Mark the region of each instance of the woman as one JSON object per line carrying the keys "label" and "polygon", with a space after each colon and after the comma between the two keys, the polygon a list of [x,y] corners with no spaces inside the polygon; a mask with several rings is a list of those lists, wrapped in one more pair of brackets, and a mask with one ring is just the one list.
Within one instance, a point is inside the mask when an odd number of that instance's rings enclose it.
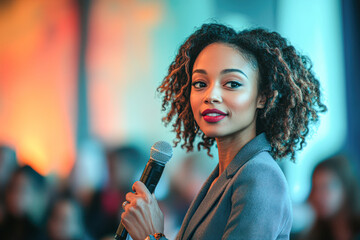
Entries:
{"label": "woman", "polygon": [[[260,29],[248,30],[237,33],[231,28],[218,24],[205,24],[190,36],[180,48],[175,60],[170,66],[168,74],[159,89],[164,95],[163,110],[169,110],[163,122],[170,123],[174,119],[173,127],[177,135],[175,146],[183,140],[182,148],[192,151],[196,137],[200,138],[197,149],[204,148],[210,153],[210,147],[216,142],[219,158],[219,163],[207,180],[188,210],[179,233],[176,239],[288,239],[292,221],[291,205],[284,175],[274,160],[289,156],[294,161],[295,151],[304,145],[309,123],[318,120],[318,111],[325,111],[326,107],[320,101],[319,81],[313,75],[310,62],[307,57],[301,55],[278,34]],[[164,227],[163,216],[155,199],[141,182],[135,182],[133,186],[134,193],[127,193],[122,222],[133,239],[156,238],[161,239]]]}
{"label": "woman", "polygon": [[357,179],[353,171],[353,169],[348,159],[342,155],[336,155],[320,163],[316,166],[312,176],[312,189],[309,197],[309,201],[313,208],[316,218],[314,223],[310,231],[304,235],[301,239],[313,240],[349,240],[360,239],[360,190]]}

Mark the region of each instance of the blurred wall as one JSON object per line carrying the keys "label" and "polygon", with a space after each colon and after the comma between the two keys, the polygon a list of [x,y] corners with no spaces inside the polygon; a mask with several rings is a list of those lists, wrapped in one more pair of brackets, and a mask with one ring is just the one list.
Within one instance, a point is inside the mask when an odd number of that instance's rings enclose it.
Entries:
{"label": "blurred wall", "polygon": [[330,1],[322,0],[324,1],[279,1],[278,20],[278,24],[277,28],[280,33],[289,39],[300,52],[309,56],[313,63],[313,70],[320,81],[323,99],[328,108],[328,112],[321,114],[319,125],[313,126],[310,132],[306,147],[297,155],[297,164],[287,163],[285,168],[287,179],[289,183],[293,201],[297,203],[304,201],[307,197],[310,190],[310,183],[311,173],[315,165],[321,160],[336,153],[342,149],[345,143],[347,123],[344,62],[343,48],[341,2],[334,0]]}
{"label": "blurred wall", "polygon": [[348,118],[347,121],[348,125],[347,130],[347,141],[345,147],[345,149],[355,162],[357,167],[357,171],[360,172],[360,149],[359,144],[360,128],[359,124],[360,120],[360,109],[357,105],[360,101],[360,96],[358,93],[360,89],[360,83],[359,79],[360,73],[360,49],[359,45],[360,39],[360,1],[354,0],[342,0],[343,29],[344,35],[344,54],[346,74],[346,89],[347,111]]}

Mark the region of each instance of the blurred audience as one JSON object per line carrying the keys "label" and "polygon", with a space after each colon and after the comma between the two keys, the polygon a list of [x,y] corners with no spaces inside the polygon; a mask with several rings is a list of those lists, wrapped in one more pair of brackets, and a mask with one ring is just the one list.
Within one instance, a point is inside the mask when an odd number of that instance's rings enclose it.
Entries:
{"label": "blurred audience", "polygon": [[7,184],[9,179],[16,168],[17,167],[16,154],[14,150],[8,146],[0,145],[0,226],[1,226],[4,220],[5,214],[4,197],[5,195],[4,190]]}
{"label": "blurred audience", "polygon": [[146,160],[141,150],[134,146],[121,146],[108,150],[107,154],[108,172],[108,180],[104,187],[99,194],[100,206],[104,220],[101,235],[101,237],[113,237],[121,220],[121,212],[122,210],[121,205],[125,200],[125,194],[131,190],[132,185],[135,181],[140,179],[141,174],[146,162]]}
{"label": "blurred audience", "polygon": [[34,209],[38,210],[36,203],[35,193],[36,185],[36,178],[40,178],[42,177],[29,167],[27,166],[17,168],[9,180],[8,184],[5,186],[3,198],[4,204],[4,214],[3,219],[0,225],[0,239],[38,239],[39,235],[39,229],[32,215],[34,213]]}
{"label": "blurred audience", "polygon": [[[101,143],[92,140],[86,144],[79,153],[77,161],[69,178],[61,179],[53,173],[45,177],[40,175],[29,166],[18,166],[15,151],[7,147],[0,147],[0,239],[8,239],[15,240],[19,239],[58,240],[99,240],[112,239],[121,220],[122,204],[125,199],[125,194],[131,190],[132,184],[140,178],[149,156],[136,146],[130,145],[114,147],[105,151]],[[171,175],[171,179],[166,178],[166,172],[162,179],[166,184],[160,182],[156,189],[163,194],[158,194],[160,207],[164,210],[166,223],[165,230],[170,239],[175,238],[191,200],[199,189],[214,165],[208,162],[204,162],[206,158],[196,154],[190,154],[180,161],[178,166]]]}
{"label": "blurred audience", "polygon": [[[97,153],[103,152],[103,156],[96,159],[86,157],[83,164],[75,165],[72,178],[70,182],[71,190],[76,198],[79,202],[84,211],[85,227],[91,238],[98,239],[113,238],[121,219],[121,205],[125,198],[125,193],[131,191],[131,187],[134,181],[138,180],[143,169],[145,158],[140,150],[134,146],[120,146],[115,148],[110,149],[106,152],[98,150]],[[103,167],[99,167],[99,159],[104,159],[103,164],[105,164],[105,169],[104,176],[100,176]],[[103,184],[95,184],[100,179],[106,179]],[[86,166],[86,174],[84,171],[84,166]],[[90,174],[95,171],[97,174]],[[88,162],[93,162],[93,166]],[[97,179],[92,179],[93,176]]]}
{"label": "blurred audience", "polygon": [[312,176],[312,189],[308,200],[312,207],[315,213],[315,220],[311,229],[301,237],[301,239],[314,240],[349,240],[360,239],[360,191],[356,175],[354,173],[349,161],[345,156],[337,155],[326,160],[320,163],[316,166]]}
{"label": "blurred audience", "polygon": [[13,172],[18,167],[17,162],[16,154],[14,150],[8,146],[0,145],[0,191],[4,188]]}
{"label": "blurred audience", "polygon": [[49,212],[44,225],[46,225],[46,231],[41,239],[58,240],[82,240],[91,239],[87,234],[84,227],[83,216],[82,210],[80,206],[74,199],[69,196],[61,196],[55,199],[49,208]]}

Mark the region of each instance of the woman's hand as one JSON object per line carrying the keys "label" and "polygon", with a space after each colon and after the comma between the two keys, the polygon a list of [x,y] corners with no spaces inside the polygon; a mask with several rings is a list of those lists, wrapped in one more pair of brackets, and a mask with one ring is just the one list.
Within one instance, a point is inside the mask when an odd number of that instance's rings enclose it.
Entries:
{"label": "woman's hand", "polygon": [[156,233],[163,233],[164,229],[164,218],[162,213],[154,196],[151,194],[143,183],[138,181],[133,184],[132,188],[134,193],[130,192],[126,194],[126,199],[129,203],[125,205],[124,209],[125,211],[121,216],[123,225],[134,240],[144,240],[148,235]]}

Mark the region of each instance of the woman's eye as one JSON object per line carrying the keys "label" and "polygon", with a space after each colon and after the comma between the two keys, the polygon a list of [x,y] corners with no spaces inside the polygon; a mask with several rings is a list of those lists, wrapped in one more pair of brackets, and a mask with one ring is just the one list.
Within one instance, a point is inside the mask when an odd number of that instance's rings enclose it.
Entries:
{"label": "woman's eye", "polygon": [[197,89],[203,88],[207,86],[206,85],[204,82],[198,81],[193,83],[192,82],[192,86]]}
{"label": "woman's eye", "polygon": [[224,85],[230,88],[237,88],[241,86],[242,84],[236,81],[230,81],[228,82]]}

